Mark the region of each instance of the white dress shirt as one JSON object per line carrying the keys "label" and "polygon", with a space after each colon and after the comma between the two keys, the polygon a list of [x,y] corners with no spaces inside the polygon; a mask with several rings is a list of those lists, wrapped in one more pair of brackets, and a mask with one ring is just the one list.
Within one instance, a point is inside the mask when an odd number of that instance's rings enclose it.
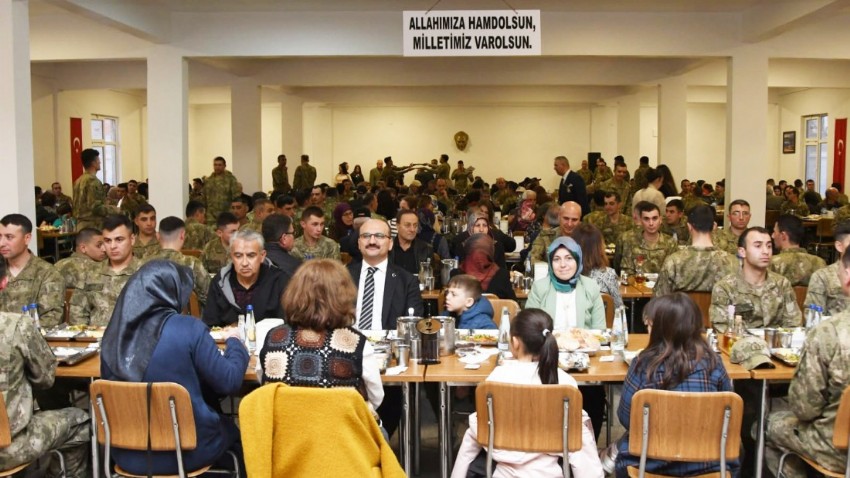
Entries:
{"label": "white dress shirt", "polygon": [[[372,311],[372,317],[371,330],[383,330],[382,317],[385,284],[388,265],[388,259],[386,259],[375,266],[378,269],[373,273],[374,281],[374,297]],[[368,274],[368,270],[371,266],[363,260],[361,268],[358,286],[358,290],[356,310],[356,320],[354,327],[360,329],[361,312],[363,301],[363,293],[365,289],[365,282]]]}

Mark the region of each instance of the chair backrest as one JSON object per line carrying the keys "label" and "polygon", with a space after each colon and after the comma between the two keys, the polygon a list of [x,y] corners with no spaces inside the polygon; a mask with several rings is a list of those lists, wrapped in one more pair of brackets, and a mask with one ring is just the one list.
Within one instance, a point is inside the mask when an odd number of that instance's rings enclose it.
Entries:
{"label": "chair backrest", "polygon": [[516,301],[509,299],[490,298],[486,298],[489,300],[494,311],[493,319],[497,327],[500,327],[502,316],[502,308],[507,306],[510,319],[512,320],[521,309],[519,305]]}
{"label": "chair backrest", "polygon": [[827,238],[832,238],[834,234],[834,219],[832,218],[823,217],[818,220],[816,230],[816,234],[821,241]]}
{"label": "chair backrest", "polygon": [[804,304],[808,289],[807,286],[793,286],[796,297],[797,304],[801,311],[804,310]]}
{"label": "chair backrest", "polygon": [[347,265],[352,261],[352,257],[349,253],[341,252],[340,255],[340,259],[343,264],[343,265]]}
{"label": "chair backrest", "polygon": [[[90,385],[91,410],[95,415],[98,443],[106,444],[105,428],[102,424],[107,420],[110,428],[110,446],[129,450],[147,450],[148,442],[148,416],[147,383],[135,383],[98,380]],[[151,449],[155,451],[168,451],[175,450],[177,446],[172,425],[170,401],[174,402],[179,429],[180,446],[184,451],[196,448],[196,432],[192,406],[188,391],[182,386],[176,383],[164,382],[152,384],[150,408],[150,427]],[[102,416],[97,399],[102,399],[106,417]]]}
{"label": "chair backrest", "polygon": [[181,253],[185,255],[187,255],[200,258],[199,257],[201,256],[202,252],[201,250],[193,249],[181,249]]}
{"label": "chair backrest", "polygon": [[718,461],[721,455],[721,437],[723,433],[724,414],[728,408],[730,415],[725,448],[727,461],[739,457],[740,436],[743,402],[740,396],[731,392],[715,392],[695,393],[645,389],[637,392],[632,398],[629,437],[629,453],[635,456],[641,456],[643,441],[643,415],[648,412],[647,457],[660,460],[693,462]]}
{"label": "chair backrest", "polygon": [[833,435],[833,444],[836,449],[848,449],[848,442],[850,439],[850,387],[846,387],[842,393],[838,411],[836,416]]}
{"label": "chair backrest", "polygon": [[65,297],[63,307],[63,323],[70,323],[70,309],[71,299],[74,292],[74,288],[65,288]]}
{"label": "chair backrest", "polygon": [[765,216],[765,228],[769,231],[773,231],[774,226],[780,214],[780,210],[767,210]]}
{"label": "chair backrest", "polygon": [[615,308],[613,297],[606,293],[602,293],[601,295],[605,311],[606,327],[610,329],[613,328],[613,323]]}
{"label": "chair backrest", "polygon": [[499,449],[546,453],[563,453],[564,411],[564,401],[569,403],[568,422],[569,427],[568,442],[568,451],[578,451],[582,444],[582,396],[576,387],[569,385],[522,385],[492,382],[483,382],[476,390],[476,409],[478,417],[478,441],[485,449],[489,443],[488,397],[492,397],[493,409],[492,425],[494,429],[493,447]]}
{"label": "chair backrest", "polygon": [[709,309],[711,305],[711,292],[687,291],[686,294],[694,301],[701,311],[703,320],[703,327],[707,328],[711,327],[711,322],[709,314]]}
{"label": "chair backrest", "polygon": [[11,445],[11,433],[9,421],[6,409],[5,400],[2,393],[0,393],[0,450]]}
{"label": "chair backrest", "polygon": [[191,291],[189,299],[189,314],[194,317],[200,318],[202,313],[199,300],[197,294],[193,291]]}

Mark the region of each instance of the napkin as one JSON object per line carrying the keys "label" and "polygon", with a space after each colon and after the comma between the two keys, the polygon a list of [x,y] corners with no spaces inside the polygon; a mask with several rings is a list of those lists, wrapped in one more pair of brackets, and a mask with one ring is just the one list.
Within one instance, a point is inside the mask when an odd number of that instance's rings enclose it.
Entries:
{"label": "napkin", "polygon": [[385,375],[390,376],[399,375],[407,370],[409,368],[406,366],[394,366],[386,369],[385,374]]}

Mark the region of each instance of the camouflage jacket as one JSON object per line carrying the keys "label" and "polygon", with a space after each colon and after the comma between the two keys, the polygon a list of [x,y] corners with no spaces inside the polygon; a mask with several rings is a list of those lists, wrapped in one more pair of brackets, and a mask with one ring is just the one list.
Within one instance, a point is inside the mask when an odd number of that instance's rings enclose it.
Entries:
{"label": "camouflage jacket", "polygon": [[808,286],[810,278],[815,271],[826,267],[826,263],[822,258],[808,253],[804,248],[798,247],[781,250],[779,254],[772,256],[770,264],[770,270],[784,276],[791,282],[792,286]]}
{"label": "camouflage jacket", "polygon": [[125,284],[141,265],[140,259],[133,257],[128,265],[121,272],[116,272],[111,269],[109,260],[105,260],[100,265],[90,269],[86,281],[82,287],[75,288],[70,303],[70,323],[97,326],[106,326],[111,318],[114,307],[118,297]]}
{"label": "camouflage jacket", "polygon": [[621,203],[621,213],[630,214],[631,206],[631,189],[628,181],[623,181],[618,185],[616,181],[613,177],[601,183],[597,187],[596,191],[615,192],[620,195]]}
{"label": "camouflage jacket", "polygon": [[685,216],[683,216],[676,225],[668,225],[665,220],[661,227],[661,232],[672,237],[675,232],[677,240],[678,245],[690,245],[690,238],[687,224],[687,220]]}
{"label": "camouflage jacket", "polygon": [[230,260],[229,252],[221,242],[220,237],[213,237],[203,248],[200,258],[207,271],[212,274],[218,273],[220,269],[226,265]]}
{"label": "camouflage jacket", "polygon": [[687,194],[682,197],[682,199],[684,206],[684,212],[688,213],[695,207],[699,205],[706,205],[706,202],[692,194]]}
{"label": "camouflage jacket", "polygon": [[32,418],[34,407],[32,388],[45,389],[52,387],[55,377],[56,361],[53,353],[47,343],[35,327],[33,321],[19,313],[1,312],[0,317],[0,387],[4,395],[11,434],[14,437],[28,426]]}
{"label": "camouflage jacket", "polygon": [[197,296],[202,308],[206,302],[208,292],[211,280],[210,276],[203,264],[201,260],[193,256],[181,254],[181,252],[170,249],[161,249],[146,258],[142,263],[143,264],[156,259],[163,259],[191,269],[193,274],[194,282],[193,290]]}
{"label": "camouflage jacket", "polygon": [[644,257],[643,272],[648,273],[655,273],[659,272],[666,258],[671,254],[677,250],[678,245],[670,237],[663,234],[658,234],[658,239],[655,243],[651,245],[646,242],[642,233],[638,232],[637,233],[624,235],[621,241],[622,253],[620,267],[630,275],[636,274],[636,258],[642,254]]}
{"label": "camouflage jacket", "polygon": [[[473,174],[470,170],[466,169],[462,171],[457,168],[451,175],[455,188],[459,194],[465,194],[468,190],[470,181],[474,180]],[[501,203],[497,197],[497,202]]]}
{"label": "camouflage jacket", "polygon": [[283,193],[288,193],[291,189],[289,182],[288,173],[288,169],[289,168],[285,167],[278,166],[272,169],[273,189],[274,192]]}
{"label": "camouflage jacket", "polygon": [[304,239],[304,235],[295,239],[290,255],[300,260],[307,260],[316,258],[333,259],[340,260],[340,248],[338,243],[324,236],[320,236],[318,242],[314,247],[310,247]]}
{"label": "camouflage jacket", "polygon": [[70,288],[81,287],[85,280],[88,270],[92,267],[99,263],[84,254],[75,251],[72,255],[57,262],[54,267],[59,274],[64,278],[65,288]]}
{"label": "camouflage jacket", "polygon": [[835,210],[834,215],[834,225],[836,225],[843,221],[850,219],[850,205],[845,205]]}
{"label": "camouflage jacket", "polygon": [[653,290],[654,296],[660,296],[678,291],[693,291],[710,292],[717,281],[737,271],[740,267],[737,258],[726,252],[713,247],[702,247],[688,246],[684,249],[677,251],[667,257],[661,268],[657,282]]}
{"label": "camouflage jacket", "polygon": [[53,265],[31,254],[30,259],[17,276],[13,277],[7,268],[8,284],[4,290],[0,291],[0,312],[20,313],[24,305],[37,303],[41,327],[51,327],[59,324],[63,321],[64,311],[65,289],[65,281]]}
{"label": "camouflage jacket", "polygon": [[216,238],[215,234],[206,224],[202,224],[192,219],[187,219],[185,230],[186,230],[185,239],[183,247],[187,249],[201,250],[211,239]]}
{"label": "camouflage jacket", "polygon": [[532,262],[536,262],[540,261],[544,262],[548,262],[547,252],[549,247],[554,240],[561,235],[559,227],[547,228],[542,229],[534,240],[531,247],[530,255]]}
{"label": "camouflage jacket", "polygon": [[237,179],[230,171],[224,171],[221,175],[212,174],[207,178],[204,187],[204,194],[206,201],[206,220],[207,224],[214,224],[217,218],[220,213],[230,211],[230,207],[232,199],[238,196]]}
{"label": "camouflage jacket", "polygon": [[731,228],[725,228],[721,229],[716,229],[712,234],[712,242],[716,248],[724,250],[737,257],[738,253],[738,242],[739,238],[732,232]]}
{"label": "camouflage jacket", "polygon": [[74,214],[78,222],[77,230],[87,227],[94,227],[98,229],[102,226],[102,221],[105,216],[111,213],[118,212],[118,209],[107,205],[106,200],[106,195],[101,182],[96,175],[86,172],[77,179],[73,186],[73,192]]}
{"label": "camouflage jacket", "polygon": [[610,167],[605,167],[604,170],[597,167],[594,174],[594,183],[597,189],[605,182],[609,180],[613,177],[613,173]]}
{"label": "camouflage jacket", "polygon": [[590,185],[592,182],[593,176],[593,172],[589,169],[580,169],[575,171],[584,181],[586,185]]}
{"label": "camouflage jacket", "polygon": [[133,247],[133,255],[140,260],[142,260],[151,255],[155,254],[161,250],[161,247],[158,241],[154,238],[150,240],[147,244],[143,244],[140,237],[137,236],[135,243]]}
{"label": "camouflage jacket", "polygon": [[634,224],[630,216],[624,214],[620,214],[617,224],[612,223],[610,217],[603,212],[597,211],[586,216],[584,221],[593,225],[599,229],[603,235],[606,244],[617,244],[622,236],[623,233],[632,229]]}
{"label": "camouflage jacket", "polygon": [[252,220],[240,226],[239,231],[252,231],[257,233],[262,234],[262,222],[259,223],[252,219]]}
{"label": "camouflage jacket", "polygon": [[784,201],[780,207],[780,214],[789,214],[794,215],[800,217],[804,217],[810,214],[807,204],[801,200],[796,204],[794,204],[789,201]]}
{"label": "camouflage jacket", "polygon": [[761,286],[753,287],[743,279],[742,272],[738,271],[725,277],[716,283],[712,290],[711,304],[709,314],[714,328],[723,333],[727,328],[727,305],[736,305],[736,314],[741,315],[747,328],[776,327],[799,327],[802,323],[802,315],[796,301],[796,296],[790,282],[784,277],[771,271],[767,271],[767,277]]}
{"label": "camouflage jacket", "polygon": [[639,190],[647,187],[648,183],[646,175],[650,167],[647,165],[641,165],[634,171],[634,186],[635,190]]}
{"label": "camouflage jacket", "polygon": [[294,175],[292,187],[297,191],[311,188],[314,186],[317,175],[316,168],[308,164],[302,164],[297,166]]}
{"label": "camouflage jacket", "polygon": [[846,310],[850,309],[850,298],[844,295],[838,275],[839,262],[836,262],[813,273],[810,279],[805,300],[805,304],[811,304],[818,305],[824,308],[824,315],[835,315]]}

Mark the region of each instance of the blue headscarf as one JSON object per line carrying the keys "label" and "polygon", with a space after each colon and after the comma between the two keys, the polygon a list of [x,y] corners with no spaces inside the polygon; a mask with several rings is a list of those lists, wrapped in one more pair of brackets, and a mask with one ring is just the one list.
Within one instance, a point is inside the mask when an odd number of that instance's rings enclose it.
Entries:
{"label": "blue headscarf", "polygon": [[[582,271],[582,252],[580,246],[571,238],[567,236],[563,236],[555,239],[549,247],[548,251],[549,278],[552,285],[557,292],[570,292],[575,288]],[[576,271],[572,278],[568,280],[562,280],[556,277],[552,265],[553,259],[555,252],[563,247],[572,255],[576,262]]]}

